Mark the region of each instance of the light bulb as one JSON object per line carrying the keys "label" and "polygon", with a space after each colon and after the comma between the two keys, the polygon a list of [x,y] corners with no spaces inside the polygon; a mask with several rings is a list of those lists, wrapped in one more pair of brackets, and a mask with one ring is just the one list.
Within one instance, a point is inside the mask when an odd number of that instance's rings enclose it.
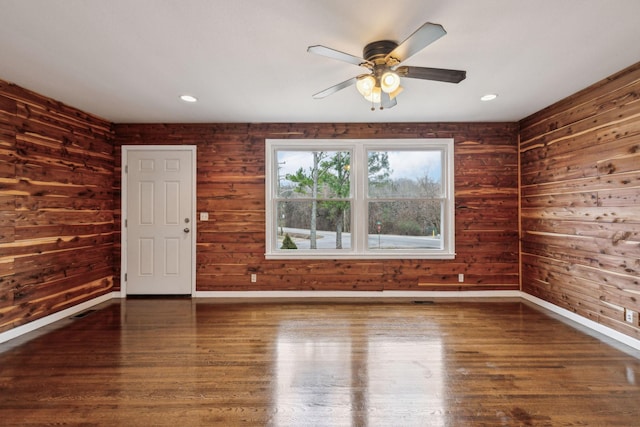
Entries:
{"label": "light bulb", "polygon": [[362,75],[357,77],[356,87],[360,94],[365,97],[370,96],[375,85],[375,78],[371,75]]}
{"label": "light bulb", "polygon": [[400,83],[400,79],[397,73],[391,71],[387,71],[382,75],[381,80],[381,88],[384,92],[389,93],[393,92],[399,87]]}

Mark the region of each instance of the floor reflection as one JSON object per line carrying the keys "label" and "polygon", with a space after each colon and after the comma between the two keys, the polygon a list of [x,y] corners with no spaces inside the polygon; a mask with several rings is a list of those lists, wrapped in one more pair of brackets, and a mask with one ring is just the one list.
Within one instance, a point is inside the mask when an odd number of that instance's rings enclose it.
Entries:
{"label": "floor reflection", "polygon": [[274,420],[277,425],[287,424],[292,416],[299,417],[302,412],[307,421],[315,420],[326,425],[337,425],[349,418],[353,404],[351,397],[352,378],[351,367],[351,337],[343,333],[350,329],[348,324],[333,325],[329,328],[318,329],[316,322],[284,322],[279,326],[276,345],[275,366],[276,382],[274,390],[277,412]]}
{"label": "floor reflection", "polygon": [[[275,413],[273,425],[290,425],[304,421],[304,425],[358,425],[416,425],[421,420],[429,419],[429,425],[436,426],[445,424],[442,400],[443,375],[442,345],[436,335],[425,337],[425,331],[433,330],[434,326],[425,321],[398,320],[397,325],[389,318],[376,321],[370,319],[361,323],[352,321],[324,323],[317,320],[280,321],[276,338],[274,398]],[[395,331],[388,335],[389,328]]]}
{"label": "floor reflection", "polygon": [[398,341],[387,339],[373,339],[368,343],[367,366],[368,385],[367,389],[368,403],[368,425],[410,425],[418,419],[429,419],[429,425],[434,426],[444,425],[444,413],[442,401],[443,375],[442,347],[439,340],[416,337],[416,340]]}

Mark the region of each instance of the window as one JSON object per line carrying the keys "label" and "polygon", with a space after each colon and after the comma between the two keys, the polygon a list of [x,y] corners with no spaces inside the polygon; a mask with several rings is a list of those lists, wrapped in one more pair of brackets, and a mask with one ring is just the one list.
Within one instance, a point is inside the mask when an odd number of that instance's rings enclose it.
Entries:
{"label": "window", "polygon": [[453,139],[377,139],[373,140],[266,140],[266,257],[270,259],[371,258],[427,258],[454,259],[454,240]]}

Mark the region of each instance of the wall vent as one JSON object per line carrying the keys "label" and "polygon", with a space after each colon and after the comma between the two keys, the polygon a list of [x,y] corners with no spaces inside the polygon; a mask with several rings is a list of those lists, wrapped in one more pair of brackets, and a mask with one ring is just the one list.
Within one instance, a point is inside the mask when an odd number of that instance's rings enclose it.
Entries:
{"label": "wall vent", "polygon": [[87,310],[82,312],[81,312],[71,317],[71,319],[80,319],[85,317],[91,314],[97,310]]}

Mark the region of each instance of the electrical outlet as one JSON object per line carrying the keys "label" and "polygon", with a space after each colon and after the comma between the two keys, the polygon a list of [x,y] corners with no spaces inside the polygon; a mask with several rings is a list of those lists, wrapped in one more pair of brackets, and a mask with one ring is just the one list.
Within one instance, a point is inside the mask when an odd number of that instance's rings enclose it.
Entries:
{"label": "electrical outlet", "polygon": [[209,219],[209,213],[207,212],[200,212],[200,220],[203,221],[208,221]]}
{"label": "electrical outlet", "polygon": [[463,283],[464,281],[464,274],[458,274],[458,282]]}
{"label": "electrical outlet", "polygon": [[633,310],[625,309],[625,321],[628,323],[635,323],[635,318],[636,314]]}
{"label": "electrical outlet", "polygon": [[251,281],[252,283],[256,283],[257,281],[257,274],[251,274]]}

